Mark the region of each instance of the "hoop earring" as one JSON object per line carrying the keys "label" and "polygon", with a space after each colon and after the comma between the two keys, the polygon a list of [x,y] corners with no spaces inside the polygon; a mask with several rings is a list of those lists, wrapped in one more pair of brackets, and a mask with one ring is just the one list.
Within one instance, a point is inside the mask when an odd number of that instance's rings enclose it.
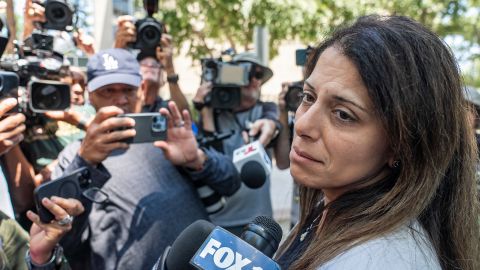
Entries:
{"label": "hoop earring", "polygon": [[396,169],[400,167],[400,161],[399,160],[395,160],[395,162],[394,160],[391,166],[392,168]]}

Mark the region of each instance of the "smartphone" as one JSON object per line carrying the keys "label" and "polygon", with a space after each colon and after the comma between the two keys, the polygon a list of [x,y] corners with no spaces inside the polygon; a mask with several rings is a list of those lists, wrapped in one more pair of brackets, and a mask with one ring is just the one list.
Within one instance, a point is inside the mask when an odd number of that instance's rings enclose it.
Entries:
{"label": "smartphone", "polygon": [[132,138],[126,140],[127,143],[144,143],[158,141],[167,139],[167,118],[159,113],[132,113],[130,114],[123,114],[118,117],[127,117],[131,118],[135,120],[135,124],[134,128],[136,131],[136,136]]}
{"label": "smartphone", "polygon": [[34,189],[34,196],[36,208],[41,221],[44,223],[50,223],[54,219],[54,215],[46,208],[45,208],[41,202],[43,198],[48,197],[55,196],[65,198],[69,198],[80,199],[84,190],[89,187],[91,181],[89,172],[86,167],[82,167],[65,176],[59,178],[42,184]]}

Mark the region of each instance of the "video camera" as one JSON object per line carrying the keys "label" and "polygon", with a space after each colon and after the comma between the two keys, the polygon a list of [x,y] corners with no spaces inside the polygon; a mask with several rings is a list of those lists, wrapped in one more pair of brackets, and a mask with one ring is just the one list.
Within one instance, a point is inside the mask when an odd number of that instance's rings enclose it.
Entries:
{"label": "video camera", "polygon": [[[10,96],[17,97],[19,101],[18,111],[30,116],[34,115],[34,113],[42,113],[46,111],[62,111],[70,107],[70,85],[59,82],[60,78],[68,75],[68,66],[64,66],[58,59],[51,57],[46,57],[42,58],[34,55],[30,55],[16,60],[8,60],[0,62],[0,68],[11,72],[2,72],[2,76],[5,81],[13,82],[14,75],[18,75],[17,80],[19,86],[25,87],[16,92],[17,88],[10,87],[1,91],[0,97]],[[11,87],[14,83],[7,83]]]}
{"label": "video camera", "polygon": [[63,77],[69,75],[69,67],[63,64],[63,55],[55,53],[50,45],[51,37],[47,35],[39,34],[33,34],[26,42],[22,50],[17,48],[18,55],[3,59],[0,63],[0,69],[6,70],[0,74],[4,86],[0,92],[0,97],[12,96],[18,98],[19,106],[14,110],[24,113],[27,117],[34,116],[35,113],[41,113],[54,110],[58,111],[62,111],[66,109],[70,106],[70,85],[58,81]]}
{"label": "video camera", "polygon": [[135,25],[137,34],[136,38],[136,42],[129,45],[135,49],[139,49],[145,54],[155,56],[155,51],[160,42],[163,29],[162,23],[153,18],[153,14],[158,11],[158,0],[144,0],[143,2],[144,8],[147,12],[147,16],[143,19],[136,21]]}
{"label": "video camera", "polygon": [[74,11],[73,7],[69,4],[67,0],[50,0],[38,1],[34,1],[41,5],[45,8],[45,14],[46,22],[41,24],[41,29],[47,29],[64,31],[68,31],[72,30]]}
{"label": "video camera", "polygon": [[206,97],[205,104],[209,104],[212,108],[223,109],[234,109],[240,105],[241,97],[241,87],[247,86],[250,81],[250,75],[252,71],[253,64],[246,62],[223,62],[222,59],[206,58],[208,59],[202,59],[202,80],[205,81],[212,82],[213,87],[210,95]]}

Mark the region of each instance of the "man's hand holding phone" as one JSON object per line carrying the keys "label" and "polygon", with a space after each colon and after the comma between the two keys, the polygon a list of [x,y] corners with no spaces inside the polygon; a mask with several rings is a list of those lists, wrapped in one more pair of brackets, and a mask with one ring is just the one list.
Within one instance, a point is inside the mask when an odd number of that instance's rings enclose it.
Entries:
{"label": "man's hand holding phone", "polygon": [[120,149],[128,149],[129,145],[125,140],[135,136],[136,132],[133,128],[135,125],[135,121],[128,117],[115,117],[123,113],[123,110],[114,106],[109,106],[100,109],[91,123],[87,130],[78,153],[80,157],[81,157],[91,165],[96,166],[108,157],[113,150]]}
{"label": "man's hand holding phone", "polygon": [[[49,261],[56,246],[64,235],[71,230],[71,218],[79,215],[84,212],[84,208],[80,201],[73,199],[67,199],[54,196],[50,198],[43,198],[42,202],[43,206],[49,210],[55,217],[55,220],[49,223],[42,223],[39,216],[31,211],[27,211],[27,216],[33,223],[33,224],[30,230],[30,257],[33,263],[40,265],[44,264]],[[70,222],[64,223],[60,222],[67,217],[70,217]]]}
{"label": "man's hand holding phone", "polygon": [[23,114],[19,113],[15,113],[8,115],[6,114],[14,108],[17,104],[16,98],[7,98],[0,101],[0,155],[2,155],[9,151],[11,148],[23,140],[23,132],[25,129],[24,123],[26,118]]}

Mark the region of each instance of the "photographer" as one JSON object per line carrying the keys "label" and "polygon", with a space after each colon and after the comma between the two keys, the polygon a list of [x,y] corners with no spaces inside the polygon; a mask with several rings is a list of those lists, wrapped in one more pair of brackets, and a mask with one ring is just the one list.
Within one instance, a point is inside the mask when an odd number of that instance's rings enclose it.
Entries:
{"label": "photographer", "polygon": [[54,176],[59,176],[85,165],[89,170],[94,186],[101,187],[101,191],[108,196],[108,200],[98,205],[85,202],[86,212],[75,221],[74,230],[67,236],[62,244],[70,261],[81,262],[88,264],[78,267],[97,269],[150,269],[167,245],[171,244],[182,230],[197,219],[208,219],[207,215],[197,194],[193,182],[202,179],[223,195],[231,195],[239,186],[239,175],[229,158],[211,150],[199,149],[192,131],[190,116],[185,109],[181,114],[173,101],[169,103],[169,111],[163,107],[160,112],[168,118],[167,140],[154,143],[138,143],[128,144],[125,140],[136,136],[135,121],[130,117],[117,117],[122,113],[140,113],[143,99],[143,93],[140,88],[141,80],[138,64],[131,53],[123,49],[108,49],[97,53],[88,61],[88,87],[90,103],[97,109],[97,114],[88,128],[84,140],[72,143],[60,154]]}
{"label": "photographer", "polygon": [[[180,110],[188,109],[188,103],[178,84],[178,74],[175,73],[173,62],[173,52],[172,37],[164,31],[161,36],[160,42],[153,52],[146,50],[141,50],[137,56],[140,66],[140,72],[142,76],[142,80],[141,87],[145,97],[144,106],[141,111],[148,112],[156,112],[162,107],[166,107],[167,101],[164,101],[159,95],[159,90],[165,85],[164,72],[166,72],[167,80],[169,87],[171,100],[175,101]],[[136,42],[137,34],[134,22],[132,16],[126,15],[118,18],[117,25],[118,29],[116,35],[114,47],[119,48],[127,49],[130,43]]]}
{"label": "photographer", "polygon": [[[202,84],[193,100],[196,108],[200,111],[202,132],[216,132],[220,133],[235,130],[232,136],[222,141],[222,152],[231,157],[234,150],[248,143],[248,137],[256,138],[265,147],[271,143],[280,129],[280,125],[277,120],[278,114],[276,104],[269,102],[261,102],[260,97],[260,87],[273,76],[273,72],[267,67],[262,65],[255,54],[246,52],[234,56],[233,63],[247,62],[253,65],[250,72],[248,85],[240,88],[241,98],[240,105],[232,110],[223,110],[212,108],[205,102],[206,98],[212,91],[212,83],[208,82]],[[255,217],[261,215],[273,216],[270,195],[270,182],[268,178],[266,183],[258,189],[252,189],[242,185],[241,189],[232,196],[227,198],[225,206],[221,211],[210,216],[213,222],[236,234],[240,234],[244,226]]]}
{"label": "photographer", "polygon": [[[24,15],[23,17],[24,21],[23,25],[24,25],[22,36],[24,40],[31,36],[35,29],[39,27],[41,28],[41,24],[47,22],[47,19],[45,13],[45,7],[36,1],[30,0],[25,0]],[[81,50],[86,56],[90,56],[95,53],[95,49],[93,43],[94,39],[89,35],[85,33],[82,29],[79,29],[73,32],[72,39],[77,48]]]}

